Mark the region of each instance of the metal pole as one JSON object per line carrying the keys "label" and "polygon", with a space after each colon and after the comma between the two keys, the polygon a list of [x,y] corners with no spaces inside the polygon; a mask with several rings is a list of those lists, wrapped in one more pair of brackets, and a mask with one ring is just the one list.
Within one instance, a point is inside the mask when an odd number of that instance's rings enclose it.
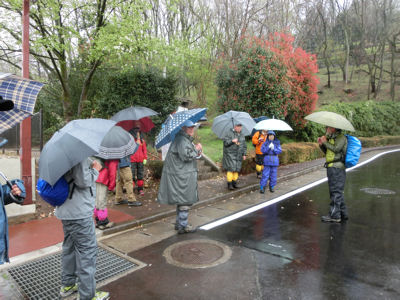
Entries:
{"label": "metal pole", "polygon": [[[31,162],[31,118],[29,117],[21,122],[20,133],[20,142],[22,153],[20,153],[21,165],[21,177],[24,183],[26,190],[26,196],[24,204],[32,204],[32,185]],[[23,17],[22,15],[23,31],[22,50],[23,54],[22,71],[22,76],[25,78],[29,78],[29,4],[30,0],[23,0]]]}

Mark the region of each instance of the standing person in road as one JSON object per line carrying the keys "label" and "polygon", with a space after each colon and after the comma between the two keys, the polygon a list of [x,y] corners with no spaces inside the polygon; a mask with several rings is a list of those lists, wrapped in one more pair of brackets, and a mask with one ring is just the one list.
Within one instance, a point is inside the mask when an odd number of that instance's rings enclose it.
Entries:
{"label": "standing person in road", "polygon": [[328,183],[330,196],[330,206],[329,215],[320,217],[323,222],[340,222],[348,219],[347,211],[344,199],[344,190],[346,177],[345,164],[344,164],[347,147],[347,139],[340,129],[327,126],[326,129],[326,135],[318,138],[318,143],[321,149],[326,154],[326,161],[325,166],[327,170]]}
{"label": "standing person in road", "polygon": [[252,142],[255,147],[256,153],[255,161],[256,165],[256,173],[258,179],[262,173],[264,166],[264,155],[261,151],[261,147],[262,145],[265,141],[267,137],[267,131],[263,130],[259,130],[254,134],[252,138]]}
{"label": "standing person in road", "polygon": [[116,184],[116,180],[118,164],[118,160],[105,160],[102,164],[103,168],[100,170],[98,178],[96,181],[96,203],[94,212],[96,223],[96,227],[102,230],[113,227],[114,223],[109,221],[108,217],[107,200],[107,195],[108,191],[114,191]]}
{"label": "standing person in road", "polygon": [[227,172],[227,185],[229,190],[233,190],[234,188],[238,188],[237,182],[242,165],[242,161],[246,159],[247,146],[245,141],[245,137],[242,132],[242,124],[236,122],[233,129],[223,138],[223,167]]}
{"label": "standing person in road", "polygon": [[196,159],[201,156],[202,146],[200,143],[193,145],[193,136],[195,128],[195,124],[188,119],[183,125],[181,131],[176,134],[175,138],[170,147],[164,163],[158,196],[158,201],[163,204],[177,205],[177,212],[175,228],[179,234],[194,232],[195,230],[188,223],[188,217],[190,206],[198,201],[197,180],[198,172]]}
{"label": "standing person in road", "polygon": [[147,162],[147,148],[145,140],[141,136],[140,128],[136,127],[130,132],[135,139],[136,143],[137,143],[138,147],[137,151],[131,156],[131,168],[133,180],[133,184],[134,186],[136,183],[138,194],[142,196],[144,195],[143,187],[144,183],[143,179],[144,175],[144,166]]}
{"label": "standing person in road", "polygon": [[264,155],[264,167],[261,180],[260,181],[260,193],[264,194],[268,179],[269,181],[269,189],[272,194],[277,182],[277,171],[279,164],[279,160],[278,156],[282,151],[281,147],[280,142],[276,137],[274,131],[271,130],[267,132],[267,136],[266,141],[262,144],[261,151]]}
{"label": "standing person in road", "polygon": [[88,157],[87,159],[75,166],[64,175],[67,182],[71,182],[70,195],[68,199],[61,206],[57,206],[55,212],[55,216],[62,221],[64,235],[64,239],[62,249],[62,264],[60,297],[66,297],[78,291],[80,300],[98,300],[109,299],[109,292],[96,291],[96,284],[95,277],[97,253],[97,243],[94,222],[92,217],[95,204],[95,195],[96,191],[95,182],[102,167],[99,162]]}
{"label": "standing person in road", "polygon": [[[116,190],[115,203],[116,205],[127,204],[130,206],[140,206],[143,204],[139,201],[136,201],[136,198],[133,192],[133,183],[131,167],[130,156],[127,156],[119,160],[118,168],[119,168],[118,174],[118,178],[116,186]],[[125,190],[127,199],[124,199],[124,188]]]}

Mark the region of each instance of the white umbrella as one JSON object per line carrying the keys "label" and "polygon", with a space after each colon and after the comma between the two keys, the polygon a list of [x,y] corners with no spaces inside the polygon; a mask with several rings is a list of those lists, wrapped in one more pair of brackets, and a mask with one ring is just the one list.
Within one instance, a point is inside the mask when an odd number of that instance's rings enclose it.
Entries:
{"label": "white umbrella", "polygon": [[311,114],[305,117],[305,119],[311,121],[327,126],[339,129],[351,131],[355,131],[355,130],[352,124],[346,118],[339,114],[332,112],[324,111],[320,111]]}
{"label": "white umbrella", "polygon": [[283,121],[278,119],[266,119],[268,120],[263,120],[259,122],[255,125],[254,129],[259,130],[264,130],[285,131],[293,131],[293,130],[290,125]]}

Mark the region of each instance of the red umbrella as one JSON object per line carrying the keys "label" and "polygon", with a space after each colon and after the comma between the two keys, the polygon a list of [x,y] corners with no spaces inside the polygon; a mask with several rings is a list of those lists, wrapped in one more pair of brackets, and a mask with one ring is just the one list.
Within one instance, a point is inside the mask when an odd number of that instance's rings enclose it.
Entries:
{"label": "red umbrella", "polygon": [[141,132],[148,132],[155,126],[154,124],[149,117],[145,117],[138,120],[126,120],[118,122],[116,125],[119,126],[128,131],[136,127],[139,127]]}

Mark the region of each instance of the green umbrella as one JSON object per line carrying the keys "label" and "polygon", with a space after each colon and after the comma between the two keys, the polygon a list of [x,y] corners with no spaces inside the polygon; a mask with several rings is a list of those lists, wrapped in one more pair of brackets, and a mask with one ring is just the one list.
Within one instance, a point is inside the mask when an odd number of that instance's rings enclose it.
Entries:
{"label": "green umbrella", "polygon": [[346,118],[339,114],[332,112],[324,111],[320,111],[311,114],[305,117],[306,120],[312,121],[326,126],[333,127],[339,129],[351,131],[355,131],[355,130],[352,124]]}

